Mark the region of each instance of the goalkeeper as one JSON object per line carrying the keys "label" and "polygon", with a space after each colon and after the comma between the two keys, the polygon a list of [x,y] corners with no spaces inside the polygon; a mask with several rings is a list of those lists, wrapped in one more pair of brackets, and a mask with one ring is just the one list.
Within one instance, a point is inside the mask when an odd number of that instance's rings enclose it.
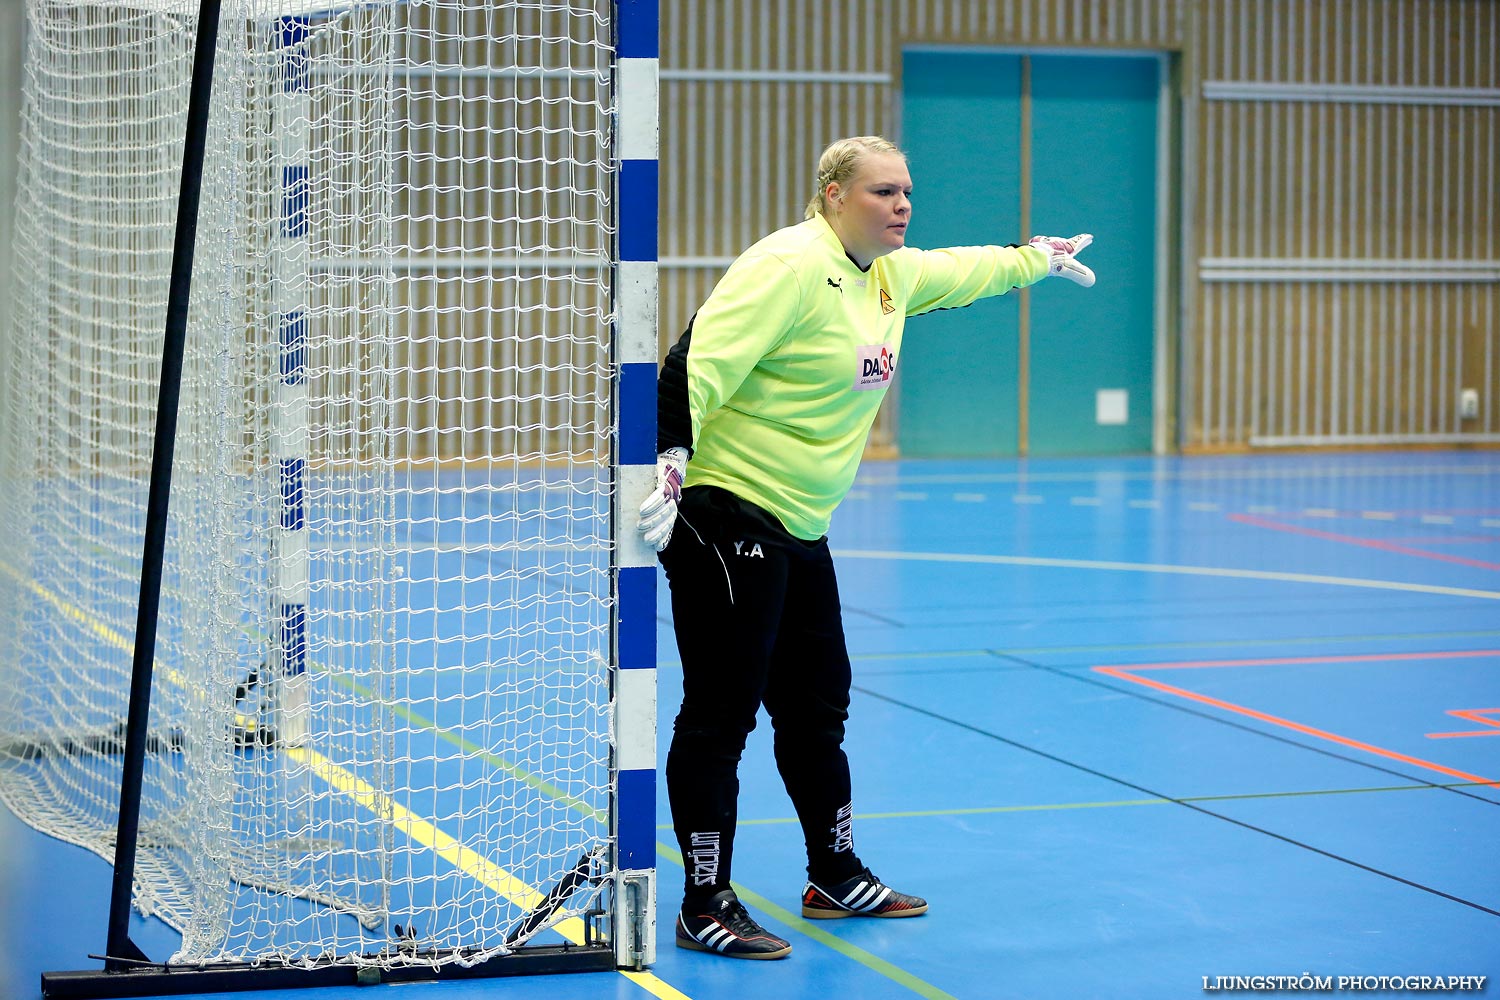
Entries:
{"label": "goalkeeper", "polygon": [[1073,257],[1092,237],[1037,238],[1025,246],[964,247],[925,251],[904,246],[911,210],[911,182],[904,154],[884,138],[840,139],[823,152],[805,222],[771,234],[745,251],[730,267],[669,353],[659,376],[657,485],[640,507],[640,531],[659,556],[669,583],[685,690],[666,764],[667,793],[686,870],[684,902],[676,923],[677,945],[739,958],[772,959],[788,955],[791,945],[757,925],[730,888],[740,757],[762,703],[772,721],[776,764],[802,826],[809,861],[801,913],[808,918],[919,916],[927,902],[884,885],[854,851],[850,771],[843,744],[852,683],[836,581],[826,536],[832,513],[853,483],[869,430],[899,364],[905,318],[1025,287],[1053,273],[1089,287],[1095,276]]}

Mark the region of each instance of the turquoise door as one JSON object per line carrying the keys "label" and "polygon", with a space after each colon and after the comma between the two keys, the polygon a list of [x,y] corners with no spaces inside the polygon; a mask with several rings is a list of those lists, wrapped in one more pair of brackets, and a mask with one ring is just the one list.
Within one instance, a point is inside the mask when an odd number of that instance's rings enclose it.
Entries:
{"label": "turquoise door", "polygon": [[1097,240],[1082,257],[1100,276],[1092,290],[1051,278],[1025,293],[986,300],[968,308],[909,320],[902,362],[898,443],[904,456],[1052,455],[1146,452],[1152,448],[1156,279],[1159,58],[1149,57],[1018,54],[910,49],[903,59],[903,143],[910,158],[915,191],[910,244],[923,247],[984,243],[1018,243],[1037,233],[1067,237],[1088,230]]}

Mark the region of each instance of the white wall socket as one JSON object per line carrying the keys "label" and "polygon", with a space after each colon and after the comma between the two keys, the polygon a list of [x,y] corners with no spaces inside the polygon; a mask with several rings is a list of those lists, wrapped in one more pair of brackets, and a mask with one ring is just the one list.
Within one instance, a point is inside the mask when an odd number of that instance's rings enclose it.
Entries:
{"label": "white wall socket", "polygon": [[1461,419],[1476,419],[1479,415],[1479,398],[1478,389],[1466,388],[1460,390],[1459,403],[1459,415]]}

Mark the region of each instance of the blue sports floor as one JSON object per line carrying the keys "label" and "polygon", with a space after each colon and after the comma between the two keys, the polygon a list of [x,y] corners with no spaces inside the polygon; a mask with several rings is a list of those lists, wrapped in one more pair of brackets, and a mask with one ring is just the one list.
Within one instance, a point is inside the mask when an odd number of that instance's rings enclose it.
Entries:
{"label": "blue sports floor", "polygon": [[[1489,451],[1055,460],[867,463],[832,529],[855,677],[849,750],[855,771],[856,848],[887,882],[929,898],[932,912],[915,920],[806,922],[796,915],[802,876],[801,837],[772,764],[768,726],[754,733],[745,761],[735,876],[742,899],[795,949],[782,963],[735,962],[672,947],[671,928],[682,876],[662,799],[658,964],[645,979],[606,974],[240,996],[402,998],[477,996],[556,1000],[623,998],[1154,998],[1201,997],[1218,976],[1500,976],[1500,560],[1500,453]],[[41,970],[89,968],[104,939],[109,869],[93,856],[33,834],[0,806],[0,998],[36,997]],[[663,761],[681,681],[661,586],[661,749]],[[171,931],[139,918],[132,937],[155,958],[172,951]]]}

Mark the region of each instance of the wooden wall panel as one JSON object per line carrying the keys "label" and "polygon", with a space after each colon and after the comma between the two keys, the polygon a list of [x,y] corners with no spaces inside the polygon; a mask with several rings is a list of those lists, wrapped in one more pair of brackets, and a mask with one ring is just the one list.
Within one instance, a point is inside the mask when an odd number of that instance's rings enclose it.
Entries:
{"label": "wooden wall panel", "polygon": [[[1496,203],[1500,97],[1500,5],[1484,0],[1072,0],[663,0],[661,348],[668,347],[734,254],[767,232],[801,219],[817,154],[828,141],[846,134],[899,134],[900,52],[908,44],[944,44],[1045,49],[1127,48],[1177,52],[1181,149],[1172,255],[1180,313],[1172,318],[1174,445],[1183,450],[1234,450],[1266,445],[1500,440],[1500,355],[1495,310],[1500,273]],[[1481,417],[1457,421],[1457,391],[1470,386],[1481,389]],[[895,440],[889,406],[871,442],[886,448]]]}

